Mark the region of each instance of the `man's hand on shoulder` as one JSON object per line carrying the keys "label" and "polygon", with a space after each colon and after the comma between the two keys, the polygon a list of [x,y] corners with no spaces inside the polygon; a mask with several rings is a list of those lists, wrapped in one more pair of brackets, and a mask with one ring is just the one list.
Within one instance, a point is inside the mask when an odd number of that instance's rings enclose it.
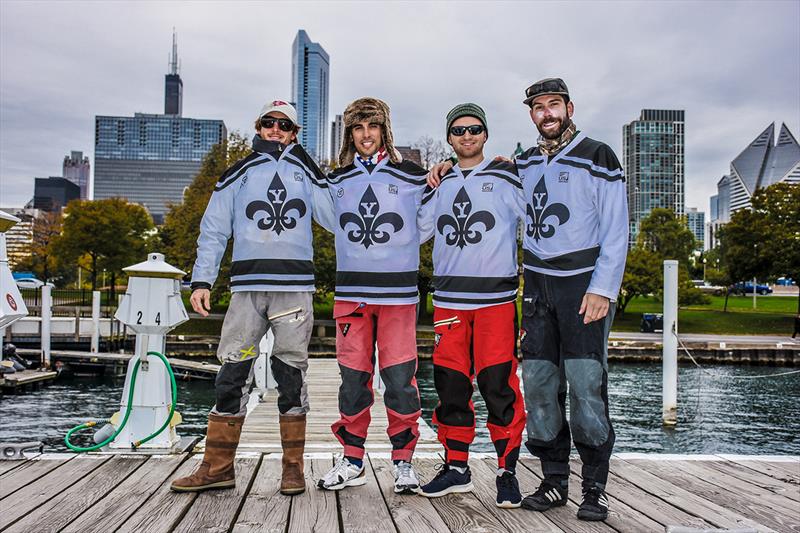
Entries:
{"label": "man's hand on shoulder", "polygon": [[193,291],[190,298],[190,302],[194,311],[205,317],[209,315],[210,307],[210,289],[198,288]]}
{"label": "man's hand on shoulder", "polygon": [[609,309],[609,299],[603,296],[591,293],[586,293],[583,298],[579,313],[584,316],[583,323],[588,324],[592,322],[606,317]]}
{"label": "man's hand on shoulder", "polygon": [[448,173],[454,166],[452,162],[448,160],[437,164],[433,166],[426,177],[427,185],[434,189],[439,186],[442,177]]}

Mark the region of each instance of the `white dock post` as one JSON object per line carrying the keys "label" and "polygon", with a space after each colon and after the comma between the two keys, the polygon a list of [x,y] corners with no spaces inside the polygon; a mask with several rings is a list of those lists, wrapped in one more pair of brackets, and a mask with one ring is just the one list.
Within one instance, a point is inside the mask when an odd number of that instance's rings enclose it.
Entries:
{"label": "white dock post", "polygon": [[663,347],[662,360],[662,409],[663,425],[674,426],[677,422],[677,377],[678,317],[677,313],[678,303],[678,260],[664,260],[664,269],[663,312],[663,332],[662,343]]}
{"label": "white dock post", "polygon": [[100,291],[92,291],[92,334],[90,351],[93,353],[99,353],[100,322],[100,301],[101,296]]}
{"label": "white dock post", "polygon": [[44,368],[50,368],[51,352],[52,295],[52,287],[45,285],[42,288],[41,317],[41,352],[42,364]]}

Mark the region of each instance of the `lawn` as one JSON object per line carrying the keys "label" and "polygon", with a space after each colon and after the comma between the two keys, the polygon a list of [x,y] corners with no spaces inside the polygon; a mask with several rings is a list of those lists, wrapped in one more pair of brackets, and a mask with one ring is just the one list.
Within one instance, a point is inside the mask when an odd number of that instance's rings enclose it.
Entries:
{"label": "lawn", "polygon": [[[769,296],[757,298],[757,309],[752,309],[752,296],[730,296],[728,303],[728,311],[723,313],[724,297],[711,296],[711,304],[699,306],[691,306],[679,309],[679,332],[686,333],[730,334],[760,334],[791,335],[794,317],[797,306],[797,296]],[[625,314],[616,316],[612,330],[635,332],[639,331],[642,313],[662,313],[662,302],[654,297],[638,297],[629,303]],[[193,335],[218,335],[221,328],[221,320],[191,320],[175,330],[174,334]],[[315,319],[332,319],[333,297],[329,295],[321,301],[315,302]],[[428,314],[422,318],[421,323],[430,326],[433,309],[429,295],[428,302]],[[215,305],[213,311],[220,313],[226,311],[226,305]],[[518,299],[517,305],[521,305],[521,299]]]}

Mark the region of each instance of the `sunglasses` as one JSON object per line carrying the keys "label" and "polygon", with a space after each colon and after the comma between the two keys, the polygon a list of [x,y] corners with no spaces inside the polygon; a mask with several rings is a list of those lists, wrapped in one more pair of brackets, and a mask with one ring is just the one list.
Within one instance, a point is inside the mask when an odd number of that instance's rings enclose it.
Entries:
{"label": "sunglasses", "polygon": [[272,129],[277,122],[280,131],[289,132],[293,131],[295,126],[291,120],[287,119],[279,119],[265,116],[260,119],[260,123],[261,127],[268,129]]}
{"label": "sunglasses", "polygon": [[484,126],[480,125],[472,125],[468,126],[452,126],[449,131],[453,135],[458,137],[463,136],[467,131],[472,135],[478,135],[484,132],[485,130]]}

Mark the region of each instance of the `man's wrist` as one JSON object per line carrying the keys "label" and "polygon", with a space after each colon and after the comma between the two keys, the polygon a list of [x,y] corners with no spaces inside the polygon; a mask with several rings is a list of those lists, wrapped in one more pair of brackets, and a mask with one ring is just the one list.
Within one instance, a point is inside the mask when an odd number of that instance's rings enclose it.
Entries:
{"label": "man's wrist", "polygon": [[206,282],[196,281],[198,282],[191,282],[191,283],[190,287],[192,292],[199,289],[205,289],[210,290],[211,288],[211,284]]}

